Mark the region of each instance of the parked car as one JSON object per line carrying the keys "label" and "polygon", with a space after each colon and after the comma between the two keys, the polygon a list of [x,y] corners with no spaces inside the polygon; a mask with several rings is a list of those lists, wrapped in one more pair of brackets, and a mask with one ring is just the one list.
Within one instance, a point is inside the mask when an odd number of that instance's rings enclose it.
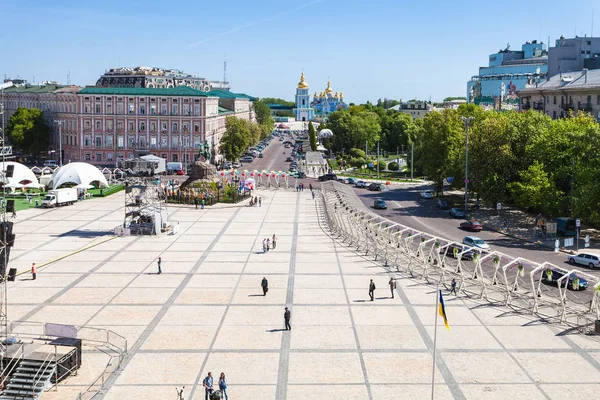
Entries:
{"label": "parked car", "polygon": [[355,185],[356,188],[366,188],[367,185],[366,182],[362,181],[357,181]]}
{"label": "parked car", "polygon": [[451,208],[449,211],[449,215],[454,218],[465,218],[465,213],[462,209],[456,208]]}
{"label": "parked car", "polygon": [[258,158],[264,158],[264,157],[263,153],[259,153]]}
{"label": "parked car", "polygon": [[576,255],[568,255],[568,262],[573,265],[578,264],[587,266],[590,268],[600,268],[600,255],[592,253],[580,253]]}
{"label": "parked car", "polygon": [[367,188],[368,190],[373,191],[381,191],[382,189],[382,185],[378,183],[371,183]]}
{"label": "parked car", "polygon": [[[589,287],[589,282],[585,279],[576,275],[577,274],[571,274],[568,278],[568,284],[564,279],[561,283],[561,287],[566,287],[571,290],[584,290]],[[542,272],[542,282],[548,285],[558,286],[558,279],[562,278],[566,273],[566,272],[555,270],[553,269]],[[574,286],[576,278],[579,284]],[[547,271],[552,271],[549,275]]]}
{"label": "parked car", "polygon": [[320,181],[324,181],[335,180],[337,179],[337,176],[334,174],[325,174],[323,175],[318,177],[319,182]]}
{"label": "parked car", "polygon": [[440,209],[441,210],[449,210],[450,208],[450,204],[445,200],[438,199],[436,202],[436,208]]}
{"label": "parked car", "polygon": [[475,232],[479,232],[484,229],[483,228],[482,224],[476,220],[469,220],[465,221],[460,224],[460,228],[466,230]]}
{"label": "parked car", "polygon": [[357,182],[358,181],[354,178],[349,178],[347,180],[348,182],[346,183],[351,184],[355,185]]}
{"label": "parked car", "polygon": [[186,171],[182,169],[183,170],[178,170],[176,171],[176,175],[185,175],[186,173]]}
{"label": "parked car", "polygon": [[434,197],[434,192],[430,190],[420,191],[420,197],[424,199],[433,199]]}
{"label": "parked car", "polygon": [[[467,249],[464,248],[466,247],[456,244],[450,244],[450,245],[440,251],[440,254],[444,254],[444,253],[448,256],[455,258],[454,251],[454,249],[457,249],[457,254],[459,254]],[[470,250],[465,252],[461,255],[461,260],[473,260],[474,254],[474,250]]]}
{"label": "parked car", "polygon": [[474,236],[466,236],[465,238],[464,236],[462,243],[467,245],[473,247],[484,250],[489,250],[489,246],[484,240]]}
{"label": "parked car", "polygon": [[242,165],[238,162],[234,162],[232,165],[232,168],[240,168],[241,166]]}
{"label": "parked car", "polygon": [[376,209],[380,209],[384,210],[387,209],[387,205],[385,201],[382,199],[375,199],[374,202],[373,208]]}
{"label": "parked car", "polygon": [[249,156],[245,156],[241,158],[240,161],[244,163],[249,163],[253,161],[254,159],[253,157]]}
{"label": "parked car", "polygon": [[305,172],[301,171],[302,172],[298,172],[297,175],[298,178],[306,178],[306,176]]}
{"label": "parked car", "polygon": [[287,157],[286,160],[286,162],[292,162],[293,160],[293,158],[291,157]]}

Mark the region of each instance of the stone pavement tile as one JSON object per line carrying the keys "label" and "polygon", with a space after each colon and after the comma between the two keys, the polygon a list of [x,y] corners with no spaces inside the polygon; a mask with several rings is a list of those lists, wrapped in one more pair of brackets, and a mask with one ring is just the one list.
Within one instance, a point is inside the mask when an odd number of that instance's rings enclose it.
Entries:
{"label": "stone pavement tile", "polygon": [[152,241],[144,240],[146,238],[142,238],[142,239],[130,245],[127,249],[129,251],[148,251],[150,248],[154,252],[159,253],[164,251],[171,246],[172,242],[161,242],[153,240]]}
{"label": "stone pavement tile", "polygon": [[229,249],[235,249],[235,244],[250,244],[254,243],[257,239],[256,235],[241,235],[223,234],[218,240],[218,244],[225,243],[230,245]]}
{"label": "stone pavement tile", "polygon": [[328,263],[318,262],[314,262],[310,263],[306,262],[301,263],[297,261],[295,265],[295,270],[296,274],[339,274],[339,268],[337,263],[333,263],[327,262]]}
{"label": "stone pavement tile", "polygon": [[492,326],[488,327],[491,332],[502,344],[506,349],[568,349],[572,348],[568,344],[561,340],[545,325],[531,326]]}
{"label": "stone pavement tile", "polygon": [[[97,269],[93,274],[108,274],[121,273],[138,274],[145,270],[149,265],[153,266],[153,263],[145,262],[136,262],[132,260],[128,262],[109,262]],[[155,271],[156,269],[155,265],[154,267]]]}
{"label": "stone pavement tile", "polygon": [[62,289],[58,288],[47,288],[19,287],[9,289],[8,294],[9,298],[11,298],[11,307],[13,303],[20,304],[39,304],[43,303],[56,294]]}
{"label": "stone pavement tile", "polygon": [[360,345],[362,350],[373,349],[407,349],[416,350],[421,349],[425,351],[426,347],[417,329],[413,326],[408,325],[402,326],[363,326],[356,326]]}
{"label": "stone pavement tile", "polygon": [[143,287],[147,288],[162,287],[164,288],[169,287],[178,287],[181,283],[184,278],[184,276],[180,274],[174,274],[166,273],[159,275],[155,273],[147,273],[137,276],[129,285],[129,287]]}
{"label": "stone pavement tile", "polygon": [[441,355],[458,383],[530,383],[531,381],[518,365],[507,353],[497,352],[492,353],[470,352],[458,352],[454,353],[444,352]]}
{"label": "stone pavement tile", "polygon": [[[381,400],[397,400],[401,399],[420,400],[431,400],[431,385],[425,385],[421,384],[413,385],[385,385],[371,384],[371,390],[374,399]],[[440,384],[436,383],[436,389],[434,397],[435,400],[450,400],[454,399],[450,390],[445,384]]]}
{"label": "stone pavement tile", "polygon": [[[117,385],[139,385],[152,384],[189,385],[193,384],[206,354],[198,352],[196,353],[138,353],[133,356],[126,369],[120,374],[115,383]],[[175,392],[173,388],[170,389]]]}
{"label": "stone pavement tile", "polygon": [[[56,262],[50,265],[43,267],[43,271],[53,272],[70,273],[86,273],[97,266],[102,262],[100,261],[92,261],[88,262],[82,261],[71,261],[67,258]],[[12,260],[12,250],[11,252],[11,262]]]}
{"label": "stone pavement tile", "polygon": [[213,376],[217,376],[221,372],[225,372],[229,382],[234,385],[243,384],[276,384],[277,380],[279,361],[279,352],[269,353],[265,352],[261,353],[244,353],[241,357],[240,353],[232,352],[228,353],[224,352],[214,353],[209,354],[204,370],[200,373],[202,379],[206,376],[209,371],[213,371]]}
{"label": "stone pavement tile", "polygon": [[216,350],[234,350],[239,349],[262,350],[278,350],[281,346],[281,337],[283,332],[278,327],[268,326],[241,326],[224,326],[220,329],[213,348]]}
{"label": "stone pavement tile", "polygon": [[[248,253],[228,252],[217,252],[211,251],[206,257],[204,261],[208,263],[212,263],[216,262],[223,263],[245,263],[248,258]],[[258,251],[258,245],[253,251]],[[233,271],[227,271],[230,272],[235,272]]]}
{"label": "stone pavement tile", "polygon": [[183,235],[171,236],[165,236],[168,237],[177,238],[177,243],[190,243],[194,244],[205,243],[212,243],[214,240],[214,235],[194,235],[187,232]]}
{"label": "stone pavement tile", "polygon": [[[252,306],[241,306],[231,305],[228,310],[223,325],[236,326],[266,326],[273,327],[269,329],[278,329],[283,326],[283,320],[284,306]],[[294,314],[292,314],[292,325],[294,320]]]}
{"label": "stone pavement tile", "polygon": [[[85,385],[70,385],[69,383],[61,382],[57,391],[52,390],[44,392],[44,399],[47,400],[75,399],[78,398],[79,394],[86,391],[93,379],[88,381]],[[101,373],[98,371],[98,375]],[[68,381],[71,378],[67,378]]]}
{"label": "stone pavement tile", "polygon": [[254,247],[254,242],[245,242],[231,243],[218,241],[211,250],[215,251],[219,251],[224,252],[228,251],[237,252],[251,252]]}
{"label": "stone pavement tile", "polygon": [[43,308],[31,317],[29,320],[41,322],[47,322],[61,324],[71,324],[80,326],[87,322],[91,318],[101,309],[100,305],[95,306],[69,305],[50,305]]}
{"label": "stone pavement tile", "polygon": [[53,301],[53,304],[94,304],[103,305],[107,303],[123,289],[120,288],[94,288],[94,290],[90,290],[89,288],[80,288],[74,287]]}
{"label": "stone pavement tile", "polygon": [[113,304],[162,304],[166,302],[173,293],[175,289],[173,288],[154,288],[150,290],[147,288],[125,288],[110,302]]}
{"label": "stone pavement tile", "polygon": [[315,252],[309,253],[297,253],[296,258],[296,262],[301,263],[335,263],[337,266],[337,258],[335,253],[331,252],[321,252],[323,253]]}
{"label": "stone pavement tile", "polygon": [[471,310],[481,321],[481,323],[487,326],[500,325],[510,325],[521,326],[531,321],[531,319],[517,314],[506,308],[500,307],[495,307],[485,303],[480,306],[472,306]]}
{"label": "stone pavement tile", "polygon": [[147,327],[146,325],[112,325],[109,324],[101,326],[92,326],[94,327],[88,326],[91,329],[99,328],[97,329],[106,329],[111,331],[125,338],[127,341],[129,348],[138,340]]}
{"label": "stone pavement tile", "polygon": [[586,360],[576,353],[534,353],[521,352],[513,354],[517,360],[528,372],[533,378],[540,383],[559,383],[568,382],[571,384],[576,381],[578,385],[585,383],[595,383],[600,382],[600,372],[590,365]]}
{"label": "stone pavement tile", "polygon": [[[194,262],[198,261],[204,252],[196,249],[186,251],[182,250],[178,251],[170,251],[170,250],[160,253],[156,253],[156,259],[160,254],[165,265],[168,263],[175,263],[183,261]],[[194,244],[190,246],[195,246]],[[153,261],[156,262],[156,260]]]}
{"label": "stone pavement tile", "polygon": [[294,304],[347,304],[346,296],[343,289],[296,289],[294,292]]}
{"label": "stone pavement tile", "polygon": [[588,384],[579,382],[567,381],[556,384],[541,384],[540,387],[550,398],[559,400],[564,399],[589,399],[598,398],[598,394],[600,391],[600,384],[596,383],[592,384]]}
{"label": "stone pavement tile", "polygon": [[[262,384],[252,385],[239,385],[231,382],[228,374],[226,374],[229,384],[227,391],[230,400],[254,400],[258,399],[263,400],[276,400],[276,385],[266,385]],[[205,400],[205,394],[203,389],[200,384],[192,400]],[[293,400],[289,396],[288,394],[288,399]]]}
{"label": "stone pavement tile", "polygon": [[[163,257],[161,264],[161,269],[163,274],[170,273],[189,273],[195,266],[199,257],[190,257],[185,260],[168,260],[166,263]],[[145,273],[153,273],[157,272],[157,263],[153,262],[148,265],[143,271]]]}
{"label": "stone pavement tile", "polygon": [[[475,400],[484,399],[489,400],[519,399],[536,400],[542,400],[546,398],[540,390],[533,384],[504,384],[500,385],[466,384],[462,384],[460,388],[468,400],[472,399]],[[558,399],[561,397],[549,397]],[[573,399],[578,397],[569,397]]]}
{"label": "stone pavement tile", "polygon": [[141,348],[144,350],[175,350],[198,349],[208,349],[213,339],[217,329],[217,325],[205,326],[179,325],[170,325],[168,326],[163,325],[155,327]]}
{"label": "stone pavement tile", "polygon": [[[325,384],[318,387],[318,389],[312,385],[288,385],[287,392],[287,398],[291,400],[296,399],[310,399],[315,397],[325,399],[361,400],[368,399],[368,394],[366,385],[329,385]],[[314,395],[318,392],[317,396]]]}
{"label": "stone pavement tile", "polygon": [[300,349],[317,349],[321,350],[340,349],[357,349],[357,344],[354,336],[354,332],[351,326],[328,326],[330,325],[320,326],[293,325],[291,333],[291,341],[290,348],[295,350]]}
{"label": "stone pavement tile", "polygon": [[[481,326],[481,324],[475,316],[467,307],[451,306],[446,303],[446,307],[445,307],[448,320],[451,327],[455,325],[462,325]],[[422,323],[427,326],[433,326],[435,323],[436,312],[435,303],[435,298],[433,303],[428,306],[415,306],[414,309]],[[442,319],[442,325],[444,319],[438,318],[438,324]]]}
{"label": "stone pavement tile", "polygon": [[333,275],[329,276],[319,275],[295,275],[294,282],[294,289],[313,288],[317,288],[321,289],[325,288],[342,289],[343,287],[342,280],[340,275]]}
{"label": "stone pavement tile", "polygon": [[255,245],[255,251],[259,251],[260,247],[260,253],[251,253],[248,259],[248,264],[257,263],[272,263],[289,264],[291,255],[291,253],[287,253],[280,251],[269,251],[266,253],[262,253],[262,240]]}
{"label": "stone pavement tile", "polygon": [[161,306],[107,306],[99,312],[88,324],[93,325],[122,324],[141,325],[148,325],[160,310]]}
{"label": "stone pavement tile", "polygon": [[[402,278],[397,280],[398,287],[401,287],[404,293],[412,305],[427,305],[431,304],[435,305],[436,299],[436,289],[422,284],[415,285],[413,281]],[[443,291],[444,297],[446,304],[450,298],[450,297],[446,295],[447,292]]]}
{"label": "stone pavement tile", "polygon": [[[268,262],[262,263],[255,261],[253,262],[249,262],[245,268],[244,272],[250,274],[263,274],[261,275],[270,274],[289,274],[289,262]],[[266,254],[263,256],[267,257],[270,255]]]}
{"label": "stone pavement tile", "polygon": [[387,276],[387,273],[378,266],[370,265],[360,265],[347,261],[340,261],[342,273],[346,275],[352,274],[357,275],[369,275],[369,279],[374,277],[378,274]]}
{"label": "stone pavement tile", "polygon": [[31,311],[38,306],[36,305],[38,304],[22,305],[16,305],[12,303],[9,306],[9,315],[8,315],[11,321],[16,321],[20,320]]}
{"label": "stone pavement tile", "polygon": [[303,305],[301,306],[295,305],[292,310],[292,324],[309,326],[338,325],[349,326],[351,323],[349,311],[346,306],[307,306]]}
{"label": "stone pavement tile", "polygon": [[62,273],[53,273],[43,269],[38,269],[36,281],[31,280],[31,275],[28,273],[17,277],[17,282],[16,286],[32,288],[64,288],[80,277],[80,274]]}
{"label": "stone pavement tile", "polygon": [[287,275],[248,275],[246,270],[246,274],[242,276],[239,282],[238,288],[250,288],[254,289],[257,288],[262,295],[262,288],[261,283],[263,276],[264,276],[268,279],[269,294],[271,289],[283,289],[287,290],[289,276]]}
{"label": "stone pavement tile", "polygon": [[245,258],[243,262],[232,262],[226,261],[220,262],[216,261],[210,262],[204,261],[199,267],[197,271],[198,274],[237,274],[241,273],[244,268],[245,264]]}
{"label": "stone pavement tile", "polygon": [[323,385],[340,383],[347,384],[364,384],[364,378],[358,353],[303,353],[291,352],[289,356],[289,371],[288,380],[289,384],[296,384],[309,383],[315,385]]}
{"label": "stone pavement tile", "polygon": [[195,288],[185,287],[175,300],[175,304],[228,304],[231,299],[233,288]]}
{"label": "stone pavement tile", "polygon": [[193,243],[181,242],[176,242],[172,244],[167,248],[163,251],[157,251],[157,253],[161,253],[165,255],[162,257],[166,259],[167,253],[173,255],[181,256],[186,253],[190,253],[195,255],[200,254],[206,251],[211,244],[207,242]]}
{"label": "stone pavement tile", "polygon": [[577,345],[583,349],[588,350],[600,350],[600,341],[597,337],[593,336],[587,337],[589,336],[585,336],[578,334],[574,334],[566,336],[571,340]]}
{"label": "stone pavement tile", "polygon": [[350,275],[344,275],[344,281],[346,288],[357,289],[361,289],[368,294],[368,289],[370,282],[372,278],[376,286],[376,293],[384,292],[386,295],[390,295],[390,291],[388,283],[389,281],[389,277],[381,276],[366,277],[362,276]]}
{"label": "stone pavement tile", "polygon": [[354,322],[357,326],[362,325],[413,325],[412,320],[404,307],[394,307],[371,305],[371,301],[364,305],[353,305],[351,309],[354,320]]}
{"label": "stone pavement tile", "polygon": [[[384,305],[401,305],[402,303],[400,297],[396,294],[394,298],[391,297],[391,292],[388,287],[382,289],[378,286],[374,293],[374,300],[373,304]],[[363,288],[347,289],[347,294],[349,298],[350,303],[357,305],[367,303],[371,304],[370,298],[368,292],[368,287]]]}
{"label": "stone pavement tile", "polygon": [[[64,388],[64,384],[69,386],[74,385],[86,385],[86,389],[102,372],[105,368],[110,359],[109,355],[103,352],[99,351],[92,352],[86,351],[81,367],[77,371],[77,375],[71,376],[67,378],[59,384],[58,390],[60,391]],[[46,393],[44,393],[44,399],[46,399]]]}
{"label": "stone pavement tile", "polygon": [[[370,384],[399,383],[415,383],[430,384],[432,371],[432,356],[428,353],[363,353],[363,357],[367,372]],[[435,373],[442,379],[438,369]]]}
{"label": "stone pavement tile", "polygon": [[119,262],[133,262],[131,261],[140,262],[151,262],[155,260],[160,254],[160,252],[151,251],[145,250],[147,251],[124,251],[119,253],[115,255],[112,261]]}
{"label": "stone pavement tile", "polygon": [[199,305],[190,306],[184,305],[175,305],[170,307],[160,321],[158,326],[181,325],[205,325],[203,326],[219,325],[221,319],[225,310],[225,306]]}
{"label": "stone pavement tile", "polygon": [[[437,345],[438,349],[501,349],[501,345],[497,341],[483,326],[470,326],[452,325],[452,320],[450,320],[450,332],[446,329],[442,318],[438,319],[438,340]],[[432,341],[434,336],[434,326],[426,326],[427,331]]]}
{"label": "stone pavement tile", "polygon": [[133,281],[137,276],[133,274],[106,274],[102,275],[90,275],[86,277],[74,287],[83,288],[121,288],[125,287]]}
{"label": "stone pavement tile", "polygon": [[189,281],[186,286],[186,289],[191,288],[234,288],[236,285],[241,275],[234,274],[230,275],[221,274],[217,275],[211,274],[195,274]]}
{"label": "stone pavement tile", "polygon": [[285,304],[286,301],[287,289],[270,288],[266,296],[264,296],[261,288],[257,287],[254,289],[238,288],[236,291],[231,304]]}

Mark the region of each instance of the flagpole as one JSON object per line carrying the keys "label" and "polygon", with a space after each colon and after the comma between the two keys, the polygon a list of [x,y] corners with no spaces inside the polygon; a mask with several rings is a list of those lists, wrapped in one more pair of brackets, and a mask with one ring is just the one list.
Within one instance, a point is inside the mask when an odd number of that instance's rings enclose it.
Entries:
{"label": "flagpole", "polygon": [[438,320],[439,310],[439,280],[438,280],[436,288],[436,297],[435,316],[434,331],[433,354],[432,380],[431,395],[431,399],[433,400],[435,395],[435,379],[436,361],[437,339]]}

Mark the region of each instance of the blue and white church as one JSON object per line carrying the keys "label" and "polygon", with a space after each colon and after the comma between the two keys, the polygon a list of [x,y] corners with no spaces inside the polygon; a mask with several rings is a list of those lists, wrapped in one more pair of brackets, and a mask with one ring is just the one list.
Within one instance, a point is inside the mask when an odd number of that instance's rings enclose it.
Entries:
{"label": "blue and white church", "polygon": [[295,107],[293,111],[297,121],[311,121],[314,117],[314,109],[310,105],[309,87],[305,79],[304,73],[302,73],[300,82],[298,84],[296,93],[295,98]]}

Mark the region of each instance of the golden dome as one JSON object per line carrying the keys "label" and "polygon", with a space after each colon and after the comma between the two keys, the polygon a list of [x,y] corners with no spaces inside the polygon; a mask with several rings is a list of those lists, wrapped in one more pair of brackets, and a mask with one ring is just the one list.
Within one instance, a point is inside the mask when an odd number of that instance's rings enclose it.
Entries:
{"label": "golden dome", "polygon": [[335,92],[335,93],[334,97],[337,98],[339,98],[338,92]]}
{"label": "golden dome", "polygon": [[318,97],[318,92],[317,94],[316,90],[313,97],[316,98]]}
{"label": "golden dome", "polygon": [[344,92],[339,92],[339,96],[341,100],[342,99],[344,98],[343,93]]}
{"label": "golden dome", "polygon": [[334,91],[331,88],[331,84],[329,80],[328,79],[328,84],[326,89],[325,92],[327,93],[331,93]]}
{"label": "golden dome", "polygon": [[298,88],[301,89],[308,89],[308,84],[306,83],[304,73],[301,74],[301,79],[299,83],[298,84]]}

